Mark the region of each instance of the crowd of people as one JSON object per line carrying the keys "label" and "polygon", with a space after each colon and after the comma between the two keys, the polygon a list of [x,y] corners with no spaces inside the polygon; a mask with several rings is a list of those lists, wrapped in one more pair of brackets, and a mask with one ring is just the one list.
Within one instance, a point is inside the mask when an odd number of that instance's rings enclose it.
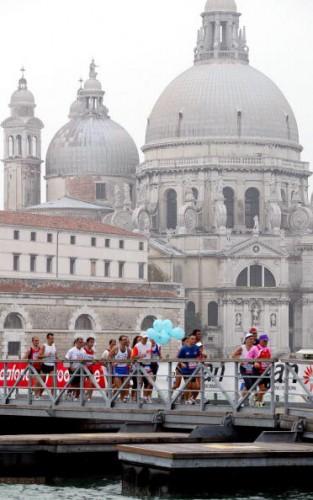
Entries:
{"label": "crowd of people", "polygon": [[[147,403],[152,403],[153,386],[159,370],[159,363],[162,358],[162,348],[144,333],[135,337],[132,342],[127,335],[121,335],[118,340],[111,339],[101,356],[96,356],[95,345],[95,338],[89,337],[86,341],[81,337],[77,337],[65,356],[70,376],[70,382],[67,390],[66,397],[75,400],[80,398],[82,387],[87,400],[91,399],[95,387],[92,382],[92,377],[88,377],[88,373],[93,374],[95,367],[101,364],[105,366],[105,373],[108,384],[115,394],[117,399],[123,402],[136,401],[141,398]],[[240,372],[242,379],[241,393],[244,398],[251,388],[255,389],[253,405],[262,406],[264,395],[270,386],[270,377],[261,378],[262,373],[266,372],[267,366],[266,359],[271,359],[271,352],[268,346],[269,339],[267,335],[263,334],[258,337],[258,332],[254,327],[245,336],[244,342],[232,354],[232,358],[240,360]],[[199,361],[205,361],[207,357],[202,340],[202,331],[197,329],[182,340],[182,344],[177,354],[178,360],[172,382],[172,391],[179,390],[183,385],[183,390],[180,396],[182,404],[196,404],[201,387],[201,376],[198,370]],[[58,356],[53,333],[47,333],[46,342],[41,345],[38,337],[33,337],[31,346],[25,354],[24,358],[30,361],[32,367],[33,389],[35,399],[40,399],[45,389],[44,385],[38,382],[38,373],[44,384],[49,375],[54,371],[58,360]],[[88,370],[83,373],[79,369],[83,364]],[[84,381],[82,385],[82,376]]]}

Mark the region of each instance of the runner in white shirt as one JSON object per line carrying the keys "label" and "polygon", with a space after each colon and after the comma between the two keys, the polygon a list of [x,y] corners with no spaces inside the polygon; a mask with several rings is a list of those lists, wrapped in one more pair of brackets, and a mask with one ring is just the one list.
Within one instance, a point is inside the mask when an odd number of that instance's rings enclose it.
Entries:
{"label": "runner in white shirt", "polygon": [[[74,346],[66,353],[65,358],[70,362],[70,366],[69,371],[71,377],[75,370],[81,366],[80,362],[89,359],[83,348],[85,343],[83,337],[78,337],[74,342]],[[73,395],[75,399],[78,399],[80,395],[80,384],[81,376],[79,372],[73,377],[70,386],[71,387],[68,392],[69,395]]]}
{"label": "runner in white shirt", "polygon": [[[150,361],[152,356],[152,345],[146,334],[143,334],[140,342],[136,344],[132,351],[132,359],[135,360],[142,361],[142,365],[147,373],[152,379],[152,375],[151,365]],[[143,394],[145,402],[150,403],[152,402],[151,398],[151,394],[153,387],[148,378],[143,376],[142,379],[144,389]],[[138,391],[139,389],[139,383],[138,385]]]}

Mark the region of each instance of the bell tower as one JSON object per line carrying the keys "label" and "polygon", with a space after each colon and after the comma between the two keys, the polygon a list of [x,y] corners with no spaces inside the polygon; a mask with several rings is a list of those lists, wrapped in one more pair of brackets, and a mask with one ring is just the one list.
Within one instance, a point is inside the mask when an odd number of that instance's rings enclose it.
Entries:
{"label": "bell tower", "polygon": [[33,94],[27,89],[27,81],[24,75],[25,69],[22,68],[17,90],[12,95],[9,107],[11,108],[11,116],[1,123],[4,130],[4,210],[21,210],[30,206],[39,204],[41,200],[41,130],[44,126],[42,122],[34,116],[34,111],[36,106]]}

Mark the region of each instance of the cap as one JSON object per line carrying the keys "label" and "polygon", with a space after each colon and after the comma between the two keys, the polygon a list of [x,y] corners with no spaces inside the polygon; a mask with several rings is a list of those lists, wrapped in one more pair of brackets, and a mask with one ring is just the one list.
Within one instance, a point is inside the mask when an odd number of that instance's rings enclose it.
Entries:
{"label": "cap", "polygon": [[143,338],[148,338],[148,337],[147,333],[144,333],[140,336]]}
{"label": "cap", "polygon": [[253,337],[253,334],[251,333],[247,333],[245,336],[245,340],[247,340],[249,338]]}
{"label": "cap", "polygon": [[269,338],[267,334],[264,334],[259,337],[259,341],[269,341]]}
{"label": "cap", "polygon": [[252,327],[249,331],[249,333],[254,334],[258,333],[257,332],[257,328],[256,327]]}

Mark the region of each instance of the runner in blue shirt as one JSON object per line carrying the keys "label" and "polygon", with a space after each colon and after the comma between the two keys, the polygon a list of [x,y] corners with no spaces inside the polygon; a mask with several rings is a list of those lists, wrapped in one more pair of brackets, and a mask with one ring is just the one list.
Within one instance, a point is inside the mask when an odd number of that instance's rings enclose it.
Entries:
{"label": "runner in blue shirt", "polygon": [[[185,359],[194,360],[200,357],[200,348],[196,344],[197,340],[196,336],[192,334],[188,338],[184,346],[180,350],[178,354],[178,359]],[[186,404],[195,404],[195,399],[193,395],[198,393],[200,388],[200,381],[198,375],[197,377],[192,378],[185,388],[184,394],[183,398]],[[181,373],[186,381],[193,373],[197,366],[197,364],[195,361],[181,363]]]}

